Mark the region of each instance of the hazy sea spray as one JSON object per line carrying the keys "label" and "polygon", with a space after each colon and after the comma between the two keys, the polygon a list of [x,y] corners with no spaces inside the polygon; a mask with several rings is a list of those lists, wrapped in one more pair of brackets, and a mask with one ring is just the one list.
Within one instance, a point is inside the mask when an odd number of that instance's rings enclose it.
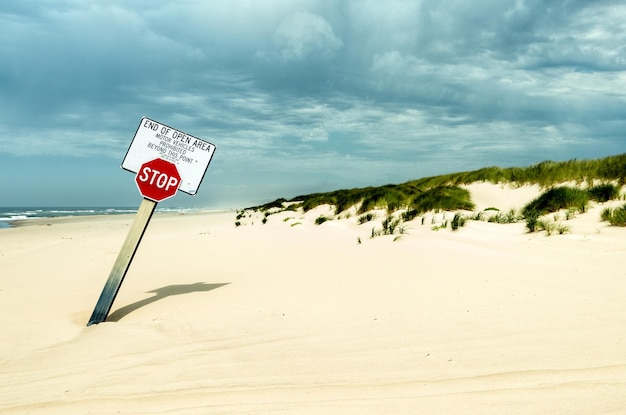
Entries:
{"label": "hazy sea spray", "polygon": [[[6,208],[0,207],[0,228],[10,228],[12,222],[22,220],[28,220],[38,218],[51,218],[75,216],[111,215],[128,214],[133,214],[137,212],[137,208],[129,207],[14,207]],[[208,209],[198,208],[157,207],[156,213],[181,213],[203,211]]]}
{"label": "hazy sea spray", "polygon": [[135,213],[137,208],[123,207],[16,207],[4,208],[0,207],[0,228],[8,228],[13,221],[34,219],[35,218],[51,218],[71,216],[109,215]]}

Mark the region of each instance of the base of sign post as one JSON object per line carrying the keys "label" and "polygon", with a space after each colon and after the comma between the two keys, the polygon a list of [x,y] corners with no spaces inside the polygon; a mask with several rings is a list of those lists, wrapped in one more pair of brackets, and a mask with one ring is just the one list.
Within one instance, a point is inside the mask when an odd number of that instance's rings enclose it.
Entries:
{"label": "base of sign post", "polygon": [[139,208],[123,245],[114,264],[110,274],[92,314],[87,326],[100,323],[106,320],[114,300],[118,292],[122,282],[130,266],[132,260],[149,222],[156,207],[157,203],[149,199],[144,198]]}

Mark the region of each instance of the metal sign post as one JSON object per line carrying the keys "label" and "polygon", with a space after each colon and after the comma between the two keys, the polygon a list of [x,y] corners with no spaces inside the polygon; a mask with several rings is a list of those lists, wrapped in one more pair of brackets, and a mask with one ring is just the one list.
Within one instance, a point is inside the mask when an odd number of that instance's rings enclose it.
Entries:
{"label": "metal sign post", "polygon": [[102,322],[106,319],[125,276],[154,211],[158,202],[144,198],[140,205],[137,213],[111,271],[108,279],[104,287],[87,325],[97,324]]}

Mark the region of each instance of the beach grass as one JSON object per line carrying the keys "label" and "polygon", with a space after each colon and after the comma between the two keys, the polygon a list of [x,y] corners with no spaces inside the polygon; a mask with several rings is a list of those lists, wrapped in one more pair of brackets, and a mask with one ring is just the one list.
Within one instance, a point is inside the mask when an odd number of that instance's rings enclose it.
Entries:
{"label": "beach grass", "polygon": [[[399,184],[388,184],[383,186],[346,189],[297,196],[288,200],[281,198],[254,208],[263,210],[284,206],[286,202],[290,202],[289,209],[302,208],[305,212],[325,204],[334,206],[337,214],[354,206],[358,206],[358,214],[363,214],[375,209],[385,209],[389,212],[404,210],[404,220],[410,220],[426,211],[435,209],[450,210],[471,210],[473,206],[470,197],[458,186],[481,182],[487,182],[497,184],[509,184],[513,186],[536,185],[546,189],[561,183],[571,182],[588,184],[588,199],[600,201],[613,199],[618,196],[619,188],[626,183],[626,153],[618,155],[589,160],[546,161],[527,167],[488,167],[472,171],[454,173],[418,179]],[[595,181],[601,181],[601,185],[593,186]]]}
{"label": "beach grass", "polygon": [[[343,212],[347,218],[355,212],[359,215],[356,222],[363,224],[376,219],[375,209],[387,211],[387,216],[382,223],[382,228],[372,228],[372,236],[393,234],[401,223],[408,222],[421,215],[423,225],[426,212],[448,212],[473,211],[475,207],[469,191],[461,186],[481,182],[496,184],[507,184],[514,188],[526,185],[537,185],[545,191],[518,211],[512,209],[507,212],[500,212],[498,208],[492,207],[467,216],[457,212],[453,219],[435,223],[435,217],[431,218],[432,228],[437,230],[449,227],[457,231],[468,220],[485,220],[496,223],[507,224],[525,220],[527,231],[532,232],[545,230],[549,234],[556,232],[565,234],[569,229],[564,225],[549,221],[543,216],[554,213],[564,210],[564,217],[567,221],[577,213],[584,213],[591,200],[601,203],[620,198],[620,190],[626,182],[626,153],[593,160],[571,160],[562,162],[546,161],[527,167],[488,167],[478,170],[428,177],[399,184],[391,184],[300,195],[288,200],[283,198],[238,212],[237,219],[239,227],[246,210],[264,212],[263,224],[270,214],[288,210],[292,211],[301,210],[305,213],[323,205],[329,205],[333,210],[332,217],[342,218]],[[626,223],[624,210],[614,209],[606,212],[606,220],[613,224]],[[315,223],[319,225],[331,219],[327,214],[315,218]],[[390,214],[399,211],[393,218]]]}
{"label": "beach grass", "polygon": [[327,221],[331,220],[332,219],[326,216],[320,215],[322,216],[317,217],[315,221],[316,226],[317,225],[320,225]]}
{"label": "beach grass", "polygon": [[619,226],[623,227],[626,226],[626,204],[625,204],[617,208],[607,208],[602,211],[601,215],[601,219],[608,222],[614,226]]}
{"label": "beach grass", "polygon": [[[564,225],[560,227],[554,223],[550,223],[545,219],[539,218],[543,215],[556,212],[565,209],[565,219],[568,220],[577,212],[584,213],[590,200],[594,200],[601,203],[611,200],[618,199],[620,195],[619,188],[615,185],[611,183],[604,183],[584,189],[568,186],[562,186],[550,188],[523,208],[522,215],[527,221],[527,229],[531,232],[545,230],[549,235],[557,230],[560,234],[566,233],[569,229]],[[613,210],[609,209],[602,212],[602,219],[608,221],[613,225],[624,226],[618,224],[622,221],[620,209]],[[555,214],[555,223],[558,216]],[[623,222],[626,222],[626,214]]]}
{"label": "beach grass", "polygon": [[605,202],[619,198],[619,188],[615,185],[611,183],[603,183],[592,187],[588,189],[588,192],[590,199],[600,202]]}
{"label": "beach grass", "polygon": [[520,217],[517,213],[515,209],[511,208],[508,212],[504,213],[499,211],[493,216],[489,217],[488,222],[494,223],[505,224],[515,223],[519,221]]}
{"label": "beach grass", "polygon": [[539,215],[544,215],[550,213],[559,211],[561,209],[570,209],[574,208],[584,212],[590,199],[589,192],[582,189],[565,186],[551,188],[529,203],[523,208],[522,213],[525,218],[532,216],[536,213]]}
{"label": "beach grass", "polygon": [[467,220],[467,218],[463,215],[461,213],[457,212],[454,216],[451,222],[451,228],[454,232],[455,231],[464,226]]}
{"label": "beach grass", "polygon": [[369,212],[359,216],[358,221],[359,224],[363,224],[371,221],[376,218],[376,214],[373,212]]}
{"label": "beach grass", "polygon": [[616,180],[620,186],[626,183],[626,153],[597,159],[583,160],[575,159],[561,162],[551,161],[546,161],[527,167],[511,167],[507,168],[495,167],[488,167],[473,171],[456,173],[419,179],[408,183],[420,187],[432,187],[447,184],[470,184],[475,182],[506,183],[512,183],[520,185],[531,184],[537,184],[544,188],[571,181],[578,183],[592,182],[593,180],[610,181]]}

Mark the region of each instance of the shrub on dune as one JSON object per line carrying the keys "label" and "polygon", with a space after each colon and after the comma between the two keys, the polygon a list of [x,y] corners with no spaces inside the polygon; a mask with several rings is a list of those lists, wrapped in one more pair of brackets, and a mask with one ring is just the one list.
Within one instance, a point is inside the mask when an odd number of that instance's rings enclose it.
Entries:
{"label": "shrub on dune", "polygon": [[577,208],[583,213],[590,198],[588,192],[577,188],[563,186],[561,187],[555,187],[548,190],[525,206],[522,213],[525,218],[532,214],[537,213],[540,215],[544,215],[548,213],[555,212],[561,209],[572,208]]}
{"label": "shrub on dune", "polygon": [[411,204],[411,209],[417,212],[426,212],[432,210],[442,210],[446,211],[463,210],[472,210],[474,207],[468,190],[455,186],[439,186],[427,190],[421,193],[414,198]]}
{"label": "shrub on dune", "polygon": [[602,184],[589,188],[588,192],[591,199],[600,202],[605,202],[611,200],[617,199],[619,196],[619,191],[618,187],[609,183],[605,183],[607,184]]}
{"label": "shrub on dune", "polygon": [[620,207],[612,209],[613,208],[607,208],[602,211],[601,216],[602,221],[608,221],[611,225],[625,227],[626,225],[626,204]]}
{"label": "shrub on dune", "polygon": [[315,223],[316,225],[320,225],[325,222],[329,220],[331,220],[332,219],[323,215],[316,218]]}

